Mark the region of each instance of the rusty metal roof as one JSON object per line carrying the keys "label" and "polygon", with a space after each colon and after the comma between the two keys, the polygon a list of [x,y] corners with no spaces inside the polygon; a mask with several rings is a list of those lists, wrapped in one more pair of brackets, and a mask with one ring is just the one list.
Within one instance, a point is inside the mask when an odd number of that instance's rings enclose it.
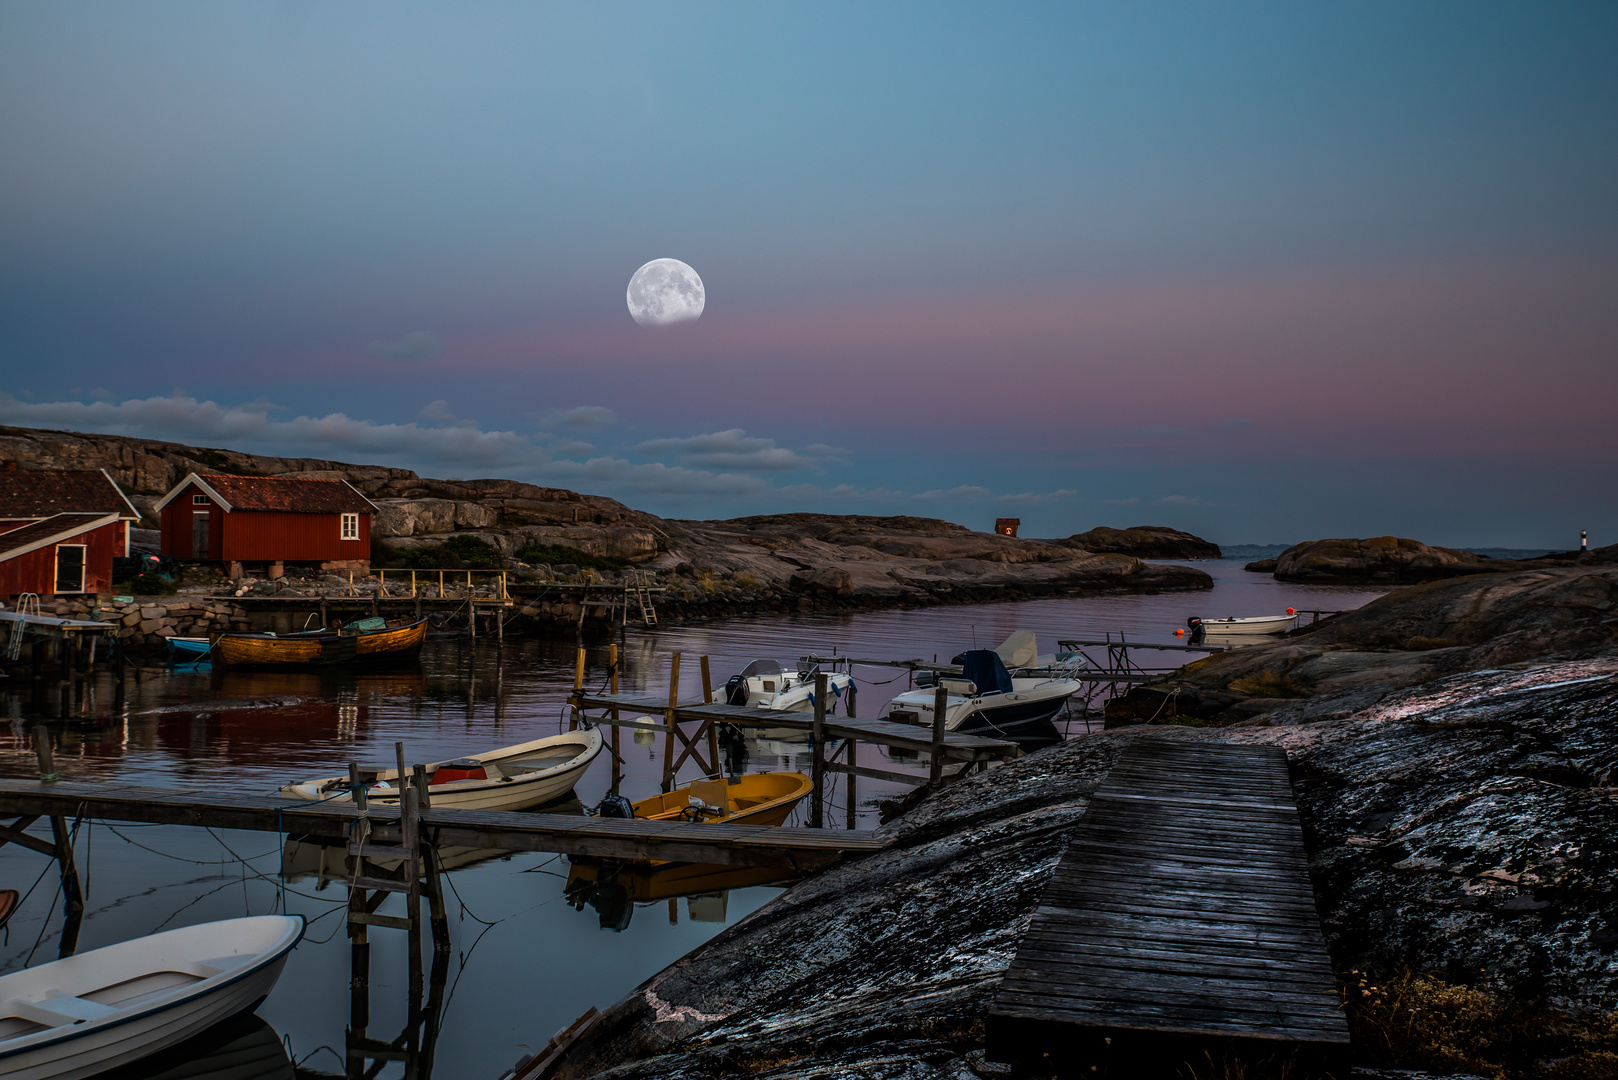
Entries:
{"label": "rusty metal roof", "polygon": [[371,513],[375,508],[373,504],[343,480],[305,479],[290,477],[248,477],[199,473],[197,477],[226,501],[231,510],[252,510],[326,514],[343,513]]}
{"label": "rusty metal roof", "polygon": [[29,470],[0,471],[0,520],[35,519],[63,513],[117,514],[121,517],[138,519],[139,515],[107,473],[99,469]]}

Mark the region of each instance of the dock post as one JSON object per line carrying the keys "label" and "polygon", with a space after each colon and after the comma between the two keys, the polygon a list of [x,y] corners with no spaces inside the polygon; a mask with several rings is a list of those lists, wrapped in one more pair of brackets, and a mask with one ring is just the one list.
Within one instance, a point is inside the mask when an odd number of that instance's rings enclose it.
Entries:
{"label": "dock post", "polygon": [[401,766],[399,773],[401,817],[400,828],[403,848],[409,853],[401,868],[405,874],[407,886],[406,893],[408,927],[407,960],[409,992],[413,998],[419,998],[423,988],[424,977],[421,953],[421,923],[420,914],[421,880],[418,797],[415,787],[404,780],[405,773]]}
{"label": "dock post", "polygon": [[[430,928],[435,952],[435,970],[438,962],[436,955],[447,955],[451,948],[447,918],[438,866],[436,847],[431,841],[420,839],[418,826],[418,839],[425,862],[423,880],[429,906]],[[412,767],[412,783],[416,796],[416,812],[430,809],[430,793],[428,779],[424,765],[418,764]]]}
{"label": "dock post", "polygon": [[576,649],[574,680],[574,691],[570,716],[569,727],[570,731],[576,730],[580,726],[582,693],[584,686],[584,675],[586,656],[586,652],[583,646],[579,645]]}
{"label": "dock post", "polygon": [[[366,888],[351,886],[349,891],[347,931],[351,941],[351,1008],[350,1027],[362,1035],[368,1024],[369,945],[367,925],[354,917],[366,913]],[[351,795],[358,814],[350,827],[349,850],[350,877],[357,875],[361,867],[358,850],[368,838],[369,826],[366,808],[366,792],[360,781],[358,762],[348,762]]]}
{"label": "dock post", "polygon": [[[709,761],[713,774],[717,775],[722,772],[719,753],[717,727],[711,719],[706,724]],[[708,654],[700,656],[700,669],[703,700],[704,705],[711,703],[713,697]]]}
{"label": "dock post", "polygon": [[[611,711],[612,721],[610,739],[611,744],[612,764],[610,794],[618,794],[622,777],[622,760],[620,752],[620,710],[614,707]],[[609,648],[609,680],[610,692],[615,698],[619,691],[619,649],[617,644],[611,644]]]}
{"label": "dock post", "polygon": [[813,705],[813,725],[811,749],[812,755],[812,789],[809,827],[823,828],[825,760],[825,731],[827,680],[825,672],[817,672]]}
{"label": "dock post", "polygon": [[943,762],[942,757],[945,727],[945,716],[947,709],[947,692],[941,680],[935,691],[931,743],[930,783],[936,785],[941,781]]}
{"label": "dock post", "polygon": [[328,610],[327,601],[323,595],[319,603],[319,616],[322,628],[325,629],[330,625],[328,617]]}
{"label": "dock post", "polygon": [[857,767],[857,740],[850,737],[847,741],[846,763],[848,766],[846,795],[847,799],[846,822],[846,827],[851,830],[857,828],[856,775],[854,771]]}
{"label": "dock post", "polygon": [[[84,905],[72,843],[72,835],[63,816],[55,815],[50,817],[54,846],[54,856],[59,865],[64,897],[64,929],[59,951],[59,957],[72,956],[75,950]],[[58,778],[54,764],[50,734],[44,724],[33,728],[33,740],[41,783],[54,783]]]}
{"label": "dock post", "polygon": [[681,661],[681,652],[675,651],[672,656],[667,708],[665,712],[665,756],[662,789],[665,793],[671,791],[675,781],[676,707],[678,703],[679,680]]}

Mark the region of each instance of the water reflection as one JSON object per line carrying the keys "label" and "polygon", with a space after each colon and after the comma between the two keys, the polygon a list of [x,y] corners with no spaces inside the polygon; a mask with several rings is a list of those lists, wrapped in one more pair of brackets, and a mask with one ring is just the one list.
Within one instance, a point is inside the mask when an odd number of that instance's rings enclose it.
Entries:
{"label": "water reflection", "polygon": [[799,876],[787,869],[771,867],[742,867],[695,864],[628,863],[575,856],[572,861],[563,894],[577,912],[591,907],[598,915],[600,928],[621,932],[630,926],[635,906],[667,901],[670,924],[678,923],[678,899],[686,898],[689,921],[724,924],[730,890],[758,886],[788,884]]}
{"label": "water reflection", "polygon": [[296,1074],[281,1037],[268,1023],[255,1014],[247,1014],[224,1022],[166,1051],[102,1076],[98,1080],[221,1080],[293,1080]]}

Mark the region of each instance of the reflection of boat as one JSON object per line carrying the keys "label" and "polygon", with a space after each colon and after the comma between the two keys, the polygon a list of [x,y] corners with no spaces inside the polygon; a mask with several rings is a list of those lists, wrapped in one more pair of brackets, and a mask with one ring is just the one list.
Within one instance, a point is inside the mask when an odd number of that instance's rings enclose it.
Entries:
{"label": "reflection of boat", "polygon": [[[346,864],[347,844],[340,841],[325,843],[315,839],[300,839],[289,837],[283,846],[281,874],[289,883],[313,880],[318,891],[334,883],[346,886],[351,872]],[[450,871],[513,855],[509,850],[464,847],[438,846],[433,849],[440,869]],[[369,857],[367,863],[392,873],[399,865],[401,860]]]}
{"label": "reflection of boat", "polygon": [[724,922],[729,889],[785,884],[797,876],[783,868],[721,866],[702,864],[622,863],[582,858],[572,864],[563,895],[580,912],[587,905],[599,912],[601,928],[622,931],[629,926],[634,904],[688,898],[688,918],[695,922]]}
{"label": "reflection of boat", "polygon": [[781,825],[796,805],[813,788],[810,777],[794,772],[743,774],[733,779],[697,780],[666,793],[635,801],[632,805],[635,818],[666,820],[718,821],[759,825]]}
{"label": "reflection of boat", "polygon": [[148,936],[0,976],[0,1073],[23,1080],[86,1077],[131,1063],[178,1044],[231,1017],[252,1010],[273,988],[291,950],[304,935],[302,916],[261,916],[213,922]]}
{"label": "reflection of boat", "polygon": [[281,1038],[269,1024],[254,1014],[245,1014],[220,1024],[158,1056],[118,1072],[118,1080],[294,1080],[296,1074]]}
{"label": "reflection of boat", "polygon": [[1205,619],[1194,617],[1188,619],[1187,624],[1194,634],[1217,634],[1224,636],[1259,636],[1283,633],[1295,625],[1297,617],[1294,613],[1286,615],[1246,617],[1229,617],[1221,619]]}
{"label": "reflection of boat", "polygon": [[1041,665],[1038,669],[1028,667],[1028,662],[1036,661],[1030,636],[1027,647],[1028,660],[1014,666],[1027,673],[1013,676],[999,652],[991,650],[969,650],[955,659],[962,669],[959,676],[939,672],[933,685],[911,690],[894,698],[888,708],[888,718],[932,726],[937,685],[946,690],[945,727],[949,730],[1011,734],[1026,728],[1043,728],[1081,686],[1060,666]]}
{"label": "reflection of boat", "polygon": [[[598,729],[587,728],[487,752],[478,756],[437,762],[424,766],[429,780],[429,797],[433,808],[501,810],[520,810],[556,800],[568,794],[604,746]],[[304,800],[350,802],[349,777],[341,776],[290,784],[279,789],[283,796]],[[370,803],[397,804],[401,791],[397,770],[365,770],[360,776],[368,785],[367,798]]]}
{"label": "reflection of boat", "polygon": [[20,895],[17,890],[0,890],[0,927],[4,927],[15,910],[18,904]]}
{"label": "reflection of boat", "polygon": [[208,660],[210,655],[211,643],[207,637],[170,637],[165,640],[165,647],[178,663],[191,663]]}
{"label": "reflection of boat", "polygon": [[239,666],[316,665],[415,661],[425,640],[428,620],[422,619],[400,625],[388,625],[382,619],[365,619],[341,631],[323,630],[279,636],[272,633],[231,632],[220,636],[212,647],[218,663]]}
{"label": "reflection of boat", "polygon": [[850,675],[840,671],[823,671],[817,664],[801,670],[795,665],[786,670],[776,661],[759,660],[751,662],[741,673],[731,677],[723,688],[713,692],[712,702],[776,711],[812,712],[815,706],[814,695],[817,674],[825,674],[831,699],[826,705],[827,715],[832,713],[836,698],[844,699],[846,715],[853,716],[855,711],[855,685]]}

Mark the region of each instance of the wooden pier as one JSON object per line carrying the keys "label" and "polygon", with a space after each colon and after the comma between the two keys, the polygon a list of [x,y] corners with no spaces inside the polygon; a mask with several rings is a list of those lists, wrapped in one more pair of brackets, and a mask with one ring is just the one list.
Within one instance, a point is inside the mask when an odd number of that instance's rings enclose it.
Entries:
{"label": "wooden pier", "polygon": [[[551,852],[625,860],[664,860],[736,866],[788,867],[805,871],[835,862],[845,854],[877,852],[885,846],[868,831],[675,822],[536,813],[423,808],[417,817],[422,841],[437,846]],[[0,817],[56,817],[182,825],[302,835],[340,841],[347,839],[359,810],[348,803],[298,803],[284,798],[110,784],[0,779]],[[372,804],[367,811],[372,839],[381,844],[401,844],[400,809]]]}
{"label": "wooden pier", "polygon": [[1050,882],[989,1012],[987,1049],[990,1060],[1073,1069],[1113,1067],[1110,1075],[1173,1075],[1186,1060],[1201,1066],[1227,1052],[1252,1057],[1296,1055],[1318,1061],[1346,1051],[1349,1035],[1319,924],[1284,753],[1279,748],[1142,738],[1129,748],[1092,798]]}

